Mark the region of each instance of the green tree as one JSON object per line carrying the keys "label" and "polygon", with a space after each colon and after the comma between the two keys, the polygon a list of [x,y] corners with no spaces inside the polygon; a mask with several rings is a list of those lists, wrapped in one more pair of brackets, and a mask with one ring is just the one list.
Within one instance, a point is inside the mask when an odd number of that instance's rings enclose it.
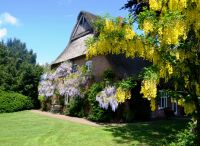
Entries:
{"label": "green tree", "polygon": [[[124,8],[128,8],[132,15],[128,20],[121,18],[111,19],[105,18],[96,22],[96,29],[99,35],[87,41],[88,48],[87,53],[88,58],[99,55],[116,54],[123,54],[127,57],[133,58],[140,57],[152,62],[152,66],[145,69],[141,89],[142,97],[149,99],[151,103],[151,109],[155,111],[155,99],[157,96],[157,85],[164,79],[165,83],[169,83],[173,85],[172,89],[176,91],[180,90],[184,91],[184,95],[176,96],[180,104],[184,106],[185,112],[192,115],[197,123],[195,131],[198,138],[198,143],[200,143],[200,24],[199,14],[200,12],[200,0],[147,0],[149,1],[141,0],[130,0],[125,4]],[[135,20],[138,23],[139,27],[143,32],[143,34],[139,35],[132,29],[132,24]]]}
{"label": "green tree", "polygon": [[39,107],[39,102],[37,98],[38,96],[38,87],[39,79],[43,69],[37,64],[36,63],[36,54],[32,52],[34,51],[26,49],[26,44],[21,42],[20,40],[14,39],[9,39],[6,43],[2,42],[0,44],[0,77],[1,75],[0,82],[0,88],[6,91],[14,91],[30,97],[31,97],[35,107]]}

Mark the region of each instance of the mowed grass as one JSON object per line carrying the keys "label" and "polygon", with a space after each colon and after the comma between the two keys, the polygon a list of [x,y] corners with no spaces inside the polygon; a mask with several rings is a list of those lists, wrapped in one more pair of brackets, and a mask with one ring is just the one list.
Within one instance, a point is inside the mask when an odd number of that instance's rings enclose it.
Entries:
{"label": "mowed grass", "polygon": [[97,127],[85,125],[69,122],[64,120],[47,117],[33,113],[29,111],[24,111],[20,112],[3,114],[0,114],[0,145],[3,146],[53,146],[116,146],[118,145],[122,146],[129,145],[153,145],[151,146],[160,145],[167,145],[168,142],[171,141],[170,135],[173,135],[186,126],[188,121],[186,120],[167,120],[148,122],[141,122],[129,124],[113,125],[104,125]]}

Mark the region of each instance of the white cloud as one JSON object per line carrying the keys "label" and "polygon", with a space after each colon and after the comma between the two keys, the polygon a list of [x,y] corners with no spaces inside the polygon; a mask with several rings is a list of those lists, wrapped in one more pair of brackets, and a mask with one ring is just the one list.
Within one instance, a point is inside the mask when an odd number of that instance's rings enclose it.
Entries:
{"label": "white cloud", "polygon": [[6,13],[2,13],[0,16],[0,21],[1,23],[0,24],[5,24],[18,25],[19,24],[19,20],[15,17],[13,16],[9,13],[5,12]]}
{"label": "white cloud", "polygon": [[0,40],[7,35],[8,31],[6,27],[7,27],[8,23],[9,25],[18,26],[19,24],[19,20],[15,17],[9,13],[7,12],[3,13],[1,13],[0,16]]}
{"label": "white cloud", "polygon": [[7,35],[7,29],[5,28],[0,28],[0,39],[1,39],[5,36]]}

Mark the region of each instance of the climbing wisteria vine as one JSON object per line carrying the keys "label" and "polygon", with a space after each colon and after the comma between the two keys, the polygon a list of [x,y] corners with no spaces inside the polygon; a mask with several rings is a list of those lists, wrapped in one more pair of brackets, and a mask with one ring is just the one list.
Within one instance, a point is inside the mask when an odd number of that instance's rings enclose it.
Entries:
{"label": "climbing wisteria vine", "polygon": [[136,87],[136,83],[132,81],[132,78],[128,78],[128,79],[123,80],[119,82],[118,81],[118,85],[112,86],[106,86],[101,92],[97,94],[96,99],[96,101],[98,101],[101,108],[108,109],[109,105],[111,107],[112,111],[114,111],[115,112],[118,107],[119,104],[125,102],[125,100],[130,99],[131,97],[131,90],[135,85]]}
{"label": "climbing wisteria vine", "polygon": [[63,62],[55,71],[47,72],[49,73],[45,73],[41,76],[41,80],[38,89],[40,97],[41,96],[43,96],[47,98],[52,96],[56,93],[57,93],[61,96],[65,96],[66,95],[69,97],[81,96],[81,88],[85,86],[87,84],[89,77],[89,76],[84,68],[85,67],[78,67],[77,71],[75,72],[72,71],[72,64],[69,62]]}

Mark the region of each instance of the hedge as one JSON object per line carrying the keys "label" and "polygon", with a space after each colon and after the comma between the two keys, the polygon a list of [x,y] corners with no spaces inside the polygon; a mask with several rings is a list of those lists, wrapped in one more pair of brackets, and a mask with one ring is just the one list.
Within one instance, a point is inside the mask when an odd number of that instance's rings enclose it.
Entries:
{"label": "hedge", "polygon": [[33,104],[30,98],[21,94],[13,92],[9,92],[0,90],[0,113],[5,113],[14,112],[18,111],[25,110],[33,108]]}

